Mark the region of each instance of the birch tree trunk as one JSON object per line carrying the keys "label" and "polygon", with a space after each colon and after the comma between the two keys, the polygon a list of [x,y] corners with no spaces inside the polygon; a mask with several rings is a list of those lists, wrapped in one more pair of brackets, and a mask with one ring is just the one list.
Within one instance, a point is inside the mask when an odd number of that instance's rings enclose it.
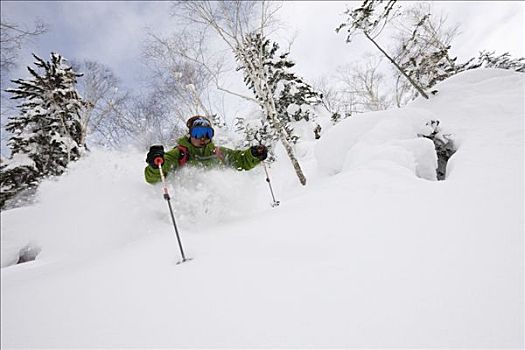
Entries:
{"label": "birch tree trunk", "polygon": [[277,111],[276,113],[275,102],[273,95],[269,99],[271,106],[271,114],[268,114],[272,120],[272,124],[278,127],[278,132],[279,138],[284,147],[291,162],[293,166],[300,183],[304,186],[306,185],[306,178],[301,168],[298,160],[293,150],[292,145],[288,141],[286,132],[284,128],[281,124],[276,117]]}
{"label": "birch tree trunk", "polygon": [[[306,178],[302,170],[298,160],[294,152],[292,145],[288,142],[286,132],[284,128],[277,118],[277,110],[275,106],[275,99],[271,92],[272,91],[268,83],[268,77],[264,69],[264,67],[261,63],[258,68],[251,62],[245,59],[245,64],[249,67],[249,71],[254,81],[258,81],[258,84],[254,84],[258,96],[263,96],[265,102],[259,103],[262,109],[265,111],[267,118],[271,123],[277,132],[280,140],[285,149],[300,182],[303,186],[306,185]],[[243,57],[247,57],[244,54]]]}
{"label": "birch tree trunk", "polygon": [[293,166],[297,176],[300,182],[303,186],[306,185],[306,178],[295,155],[292,147],[290,143],[288,142],[286,138],[286,133],[282,130],[282,126],[279,131],[279,134],[280,140],[284,147],[291,162]]}

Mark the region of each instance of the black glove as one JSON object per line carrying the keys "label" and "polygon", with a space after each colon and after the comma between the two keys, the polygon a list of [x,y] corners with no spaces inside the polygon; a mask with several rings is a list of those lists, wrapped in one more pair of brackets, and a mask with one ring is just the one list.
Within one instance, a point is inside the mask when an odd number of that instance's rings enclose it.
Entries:
{"label": "black glove", "polygon": [[252,146],[250,149],[252,155],[257,158],[261,161],[263,161],[267,158],[267,154],[268,152],[266,146],[262,145],[257,145],[259,146]]}
{"label": "black glove", "polygon": [[158,168],[157,164],[155,164],[155,159],[160,157],[162,160],[162,164],[164,161],[164,149],[162,145],[154,145],[152,146],[151,146],[149,151],[147,154],[146,162],[152,167],[154,168]]}

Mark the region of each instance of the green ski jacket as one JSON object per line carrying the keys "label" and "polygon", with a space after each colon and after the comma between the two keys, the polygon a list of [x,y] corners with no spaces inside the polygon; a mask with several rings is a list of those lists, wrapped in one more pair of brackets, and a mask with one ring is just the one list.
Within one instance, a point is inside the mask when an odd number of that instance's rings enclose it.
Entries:
{"label": "green ski jacket", "polygon": [[[223,147],[217,147],[211,142],[205,146],[200,148],[193,146],[188,137],[182,137],[177,141],[178,145],[185,147],[187,151],[187,156],[186,165],[197,166],[210,167],[223,165],[241,170],[250,170],[260,163],[259,159],[252,155],[250,149],[242,150],[234,150]],[[164,153],[164,161],[162,169],[165,176],[169,173],[176,170],[180,167],[179,162],[182,157],[181,152],[176,145],[174,148]],[[144,169],[145,181],[151,184],[155,184],[161,180],[159,168],[154,168],[149,165]]]}

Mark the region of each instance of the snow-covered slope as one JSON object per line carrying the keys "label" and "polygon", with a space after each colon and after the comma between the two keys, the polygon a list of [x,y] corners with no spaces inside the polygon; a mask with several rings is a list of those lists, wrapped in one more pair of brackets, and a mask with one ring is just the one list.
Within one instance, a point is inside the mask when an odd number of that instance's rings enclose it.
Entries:
{"label": "snow-covered slope", "polygon": [[[400,110],[371,113],[343,121],[326,132],[312,152],[304,150],[302,163],[309,179],[308,187],[301,187],[284,156],[271,169],[272,183],[282,206],[270,208],[271,198],[261,168],[251,172],[217,171],[199,174],[189,168],[169,179],[184,248],[193,261],[176,266],[179,255],[166,204],[158,186],[151,187],[142,181],[143,153],[95,151],[56,182],[45,183],[39,191],[39,204],[2,213],[2,261],[6,267],[17,248],[31,241],[43,249],[36,261],[2,268],[2,348],[127,348],[194,347],[221,348],[436,347],[523,347],[524,271],[524,74],[500,70],[474,70],[453,77],[437,86],[440,92],[429,101],[419,100]],[[416,136],[428,129],[427,122],[436,119],[458,148],[449,163],[446,181],[436,181],[432,171],[437,159],[430,140]]]}

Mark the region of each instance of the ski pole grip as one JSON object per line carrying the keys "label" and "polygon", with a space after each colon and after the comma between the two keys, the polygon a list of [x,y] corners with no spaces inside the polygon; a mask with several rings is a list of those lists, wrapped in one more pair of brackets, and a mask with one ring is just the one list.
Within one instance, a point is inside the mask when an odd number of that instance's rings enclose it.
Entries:
{"label": "ski pole grip", "polygon": [[154,160],[154,164],[158,166],[156,167],[160,167],[163,164],[164,160],[162,157],[156,157]]}

